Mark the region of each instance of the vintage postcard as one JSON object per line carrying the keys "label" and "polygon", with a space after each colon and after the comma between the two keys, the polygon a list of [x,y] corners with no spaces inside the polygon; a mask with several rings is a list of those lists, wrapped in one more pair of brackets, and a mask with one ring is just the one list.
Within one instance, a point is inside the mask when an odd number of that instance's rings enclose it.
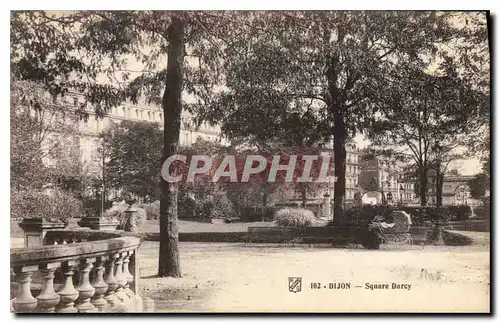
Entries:
{"label": "vintage postcard", "polygon": [[10,301],[12,313],[248,313],[490,313],[490,181],[491,177],[490,132],[491,91],[490,84],[491,19],[488,11],[11,11],[10,18],[10,242]]}

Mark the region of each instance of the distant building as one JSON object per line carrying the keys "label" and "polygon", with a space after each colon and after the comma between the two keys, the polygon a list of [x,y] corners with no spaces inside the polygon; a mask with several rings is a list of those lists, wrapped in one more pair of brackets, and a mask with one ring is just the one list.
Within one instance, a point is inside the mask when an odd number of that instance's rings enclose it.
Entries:
{"label": "distant building", "polygon": [[[92,173],[99,173],[102,169],[102,162],[99,150],[101,144],[99,134],[108,127],[126,120],[131,121],[135,121],[158,122],[163,129],[163,110],[158,106],[143,104],[136,104],[125,103],[117,107],[114,107],[102,118],[97,117],[92,108],[88,108],[89,118],[78,122],[78,128],[76,132],[79,138],[79,145],[80,149],[79,153],[82,165],[87,168]],[[183,113],[179,139],[180,146],[190,146],[199,139],[210,141],[223,141],[220,134],[220,129],[216,127],[212,127],[205,124],[196,129],[190,125],[190,119],[188,113]],[[67,105],[76,110],[83,101],[83,98],[79,93],[71,92],[64,97],[53,103]]]}
{"label": "distant building", "polygon": [[[355,195],[357,191],[359,168],[359,156],[360,150],[354,145],[350,144],[346,146],[346,180],[345,203],[347,204],[353,204]],[[311,209],[317,216],[327,216],[323,214],[325,201],[329,201],[329,203],[333,203],[334,189],[334,182],[332,176],[332,181],[325,186],[325,185],[314,192],[309,192],[307,198],[307,208]],[[291,186],[287,187],[283,190],[279,190],[274,197],[275,199],[274,206],[301,206],[302,204],[301,192],[296,190]],[[335,165],[332,147],[333,147],[333,143],[325,146],[322,155],[326,155],[330,157],[330,170],[333,175]]]}
{"label": "distant building", "polygon": [[[457,173],[447,172],[443,178],[442,201],[442,205],[482,205],[481,201],[471,198],[468,181],[474,178],[474,175],[461,175]],[[436,183],[435,172],[431,171],[429,175],[429,182],[428,205],[436,205]]]}
{"label": "distant building", "polygon": [[410,205],[418,203],[418,199],[414,190],[414,183],[406,179],[404,168],[405,164],[399,161],[383,156],[371,156],[369,150],[363,150],[360,154],[360,163],[359,184],[358,189],[364,204],[381,204],[386,201],[390,204],[396,204],[400,203]]}

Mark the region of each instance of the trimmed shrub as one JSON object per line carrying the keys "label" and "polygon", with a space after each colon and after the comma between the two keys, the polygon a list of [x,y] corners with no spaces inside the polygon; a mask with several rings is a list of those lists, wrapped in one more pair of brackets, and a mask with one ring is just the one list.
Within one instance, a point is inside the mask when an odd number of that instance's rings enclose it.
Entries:
{"label": "trimmed shrub", "polygon": [[474,210],[475,213],[478,218],[490,220],[490,204],[488,203],[483,206],[476,207]]}
{"label": "trimmed shrub", "polygon": [[313,212],[307,209],[299,208],[284,208],[277,211],[275,215],[274,219],[278,225],[282,226],[291,227],[300,227],[302,228],[311,226],[316,219]]}
{"label": "trimmed shrub", "polygon": [[158,219],[160,214],[160,201],[154,201],[154,202],[142,204],[140,206],[145,212],[145,217],[147,220]]}
{"label": "trimmed shrub", "polygon": [[[120,229],[124,229],[127,223],[127,219],[125,211],[129,209],[129,205],[124,202],[119,203],[113,206],[109,209],[105,211],[104,218],[115,219],[119,221],[117,228]],[[137,210],[137,214],[136,212],[138,222],[136,225],[142,224],[146,217],[146,212],[141,206],[137,204],[133,204],[131,207]]]}
{"label": "trimmed shrub", "polygon": [[[101,199],[86,198],[84,199],[83,200],[83,216],[101,216],[102,208],[102,203]],[[112,207],[112,201],[108,201],[104,203],[104,210],[106,210]]]}
{"label": "trimmed shrub", "polygon": [[213,198],[212,203],[212,208],[210,216],[212,218],[229,218],[234,217],[234,211],[232,202],[229,200],[225,194],[218,194]]}
{"label": "trimmed shrub", "polygon": [[234,211],[232,203],[226,196],[225,194],[221,193],[214,196],[210,195],[200,200],[196,200],[196,212],[198,217],[207,218],[229,218],[234,217]]}

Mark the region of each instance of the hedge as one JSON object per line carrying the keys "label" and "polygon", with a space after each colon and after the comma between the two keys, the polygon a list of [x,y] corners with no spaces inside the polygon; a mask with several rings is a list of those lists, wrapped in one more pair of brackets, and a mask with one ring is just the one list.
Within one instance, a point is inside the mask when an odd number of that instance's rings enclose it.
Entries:
{"label": "hedge", "polygon": [[[409,207],[411,206],[396,207],[384,205],[365,205],[362,207],[354,207],[344,210],[344,218],[341,224],[349,226],[365,225],[378,215],[382,215],[393,210],[401,210],[407,212],[412,218],[413,225],[425,224],[427,222],[433,222],[440,221],[444,222],[451,221],[461,221],[466,220],[470,217],[471,213],[469,206],[447,206],[437,207],[433,206],[423,207]],[[334,222],[330,221],[327,225],[332,226]]]}
{"label": "hedge", "polygon": [[457,206],[445,206],[437,207],[433,206],[423,207],[412,207],[408,206],[398,207],[397,209],[404,211],[410,214],[412,218],[413,223],[416,224],[424,223],[428,221],[434,222],[439,220],[444,221],[461,221],[466,220],[470,217],[471,213],[470,207],[465,205]]}
{"label": "hedge", "polygon": [[241,218],[245,222],[273,221],[276,210],[274,207],[244,207],[237,210],[237,217]]}

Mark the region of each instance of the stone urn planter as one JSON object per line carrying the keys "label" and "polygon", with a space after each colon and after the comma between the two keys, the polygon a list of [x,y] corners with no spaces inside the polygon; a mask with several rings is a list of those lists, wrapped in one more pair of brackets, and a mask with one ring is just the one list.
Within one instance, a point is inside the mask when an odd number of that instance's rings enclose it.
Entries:
{"label": "stone urn planter", "polygon": [[136,209],[130,208],[129,210],[125,211],[126,217],[125,231],[128,232],[138,232],[138,222],[139,222]]}
{"label": "stone urn planter", "polygon": [[132,205],[136,203],[136,199],[132,198],[127,198],[125,202],[129,205],[129,209],[125,211],[126,221],[125,228],[124,228],[126,232],[138,232],[138,227],[139,221],[137,213],[139,211],[132,207]]}

